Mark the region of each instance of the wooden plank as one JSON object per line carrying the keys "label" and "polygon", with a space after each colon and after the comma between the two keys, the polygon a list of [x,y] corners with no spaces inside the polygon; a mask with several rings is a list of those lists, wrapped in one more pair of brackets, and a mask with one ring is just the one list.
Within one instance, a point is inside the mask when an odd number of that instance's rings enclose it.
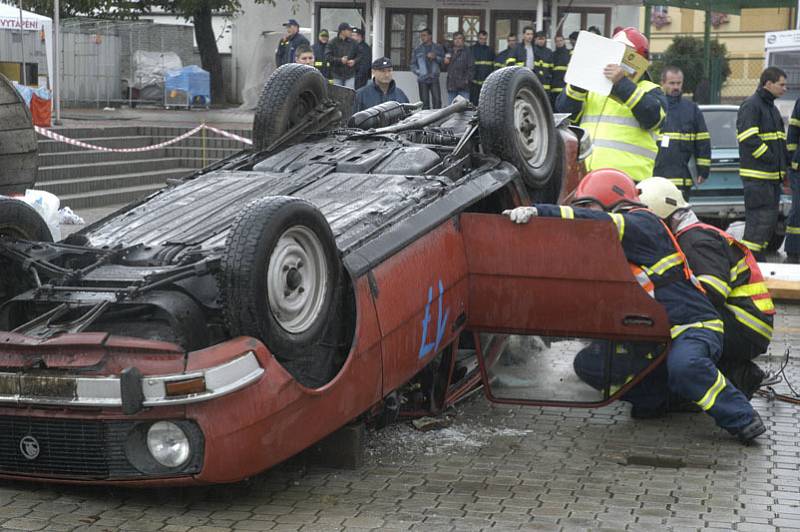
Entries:
{"label": "wooden plank", "polygon": [[19,103],[11,103],[7,104],[0,104],[0,126],[3,130],[22,129],[32,129],[33,127],[31,115],[27,107]]}
{"label": "wooden plank", "polygon": [[796,281],[790,281],[773,278],[767,278],[765,282],[772,298],[782,300],[800,300],[800,282]]}

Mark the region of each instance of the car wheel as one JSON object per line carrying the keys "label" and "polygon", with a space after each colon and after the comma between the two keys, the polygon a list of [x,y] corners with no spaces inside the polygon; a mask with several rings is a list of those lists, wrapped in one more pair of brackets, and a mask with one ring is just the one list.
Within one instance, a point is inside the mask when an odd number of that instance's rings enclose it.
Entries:
{"label": "car wheel", "polygon": [[552,179],[556,161],[558,137],[555,130],[549,98],[533,71],[520,67],[506,67],[492,73],[482,86],[478,107],[480,139],[485,150],[514,165],[520,173],[526,185],[533,190],[545,189]]}
{"label": "car wheel", "polygon": [[16,239],[47,242],[53,242],[52,235],[45,221],[34,208],[22,201],[11,198],[0,198],[0,235]]}
{"label": "car wheel", "polygon": [[279,361],[289,363],[291,372],[302,382],[323,382],[330,377],[330,358],[335,354],[321,346],[333,314],[332,310],[339,280],[341,264],[333,235],[325,218],[316,207],[302,199],[281,196],[258,199],[247,204],[235,220],[226,240],[226,250],[222,260],[221,289],[227,326],[232,336],[245,335],[261,339]]}
{"label": "car wheel", "polygon": [[326,96],[327,82],[316,68],[300,64],[288,64],[280,67],[269,77],[262,90],[257,106],[253,124],[253,145],[255,150],[264,150],[293,127],[301,122],[309,112],[322,103]]}
{"label": "car wheel", "polygon": [[19,94],[11,83],[0,73],[0,195],[8,195],[12,193],[23,193],[28,188],[32,188],[37,176],[37,138],[34,130],[30,111]]}
{"label": "car wheel", "polygon": [[543,188],[529,188],[530,197],[534,203],[538,203],[557,204],[561,193],[564,179],[565,163],[564,159],[565,141],[558,131],[556,131],[555,143],[556,147],[556,152],[554,166],[550,177]]}

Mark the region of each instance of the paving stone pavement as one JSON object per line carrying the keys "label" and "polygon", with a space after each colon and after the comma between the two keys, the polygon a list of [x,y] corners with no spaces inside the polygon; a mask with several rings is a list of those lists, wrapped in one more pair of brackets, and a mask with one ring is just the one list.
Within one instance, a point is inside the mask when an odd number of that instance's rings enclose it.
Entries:
{"label": "paving stone pavement", "polygon": [[[757,397],[753,402],[770,429],[757,445],[744,448],[702,414],[674,414],[659,420],[633,421],[627,405],[619,404],[595,410],[493,406],[477,393],[455,408],[450,427],[421,434],[403,423],[369,434],[365,465],[357,470],[307,469],[296,460],[250,480],[232,486],[136,490],[117,488],[54,486],[24,483],[0,482],[0,527],[12,530],[210,532],[232,530],[519,530],[686,530],[709,529],[745,531],[800,530],[800,446],[798,442],[798,406]],[[777,368],[786,345],[800,344],[800,306],[780,305],[775,343],[762,365]],[[796,353],[785,373],[800,386],[800,361]]]}

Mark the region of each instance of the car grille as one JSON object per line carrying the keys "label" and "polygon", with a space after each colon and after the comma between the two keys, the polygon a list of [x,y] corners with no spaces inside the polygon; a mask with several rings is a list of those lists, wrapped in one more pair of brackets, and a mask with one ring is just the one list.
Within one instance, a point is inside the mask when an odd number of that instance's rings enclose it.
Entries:
{"label": "car grille", "polygon": [[[137,477],[144,476],[126,460],[125,445],[128,433],[134,426],[133,422],[17,417],[0,417],[0,472],[5,473],[56,476],[91,479]],[[32,458],[25,456],[23,446],[30,457],[38,443],[38,455]],[[35,442],[29,439],[23,442],[25,437],[33,437]]]}

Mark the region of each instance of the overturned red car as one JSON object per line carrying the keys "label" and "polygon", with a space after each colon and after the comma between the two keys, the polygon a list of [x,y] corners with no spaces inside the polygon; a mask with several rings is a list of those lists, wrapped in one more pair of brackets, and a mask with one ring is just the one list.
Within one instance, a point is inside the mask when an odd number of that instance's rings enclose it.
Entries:
{"label": "overturned red car", "polygon": [[[540,404],[605,404],[618,397],[661,360],[657,357],[625,386],[590,389],[571,377],[569,351],[584,345],[573,337],[624,341],[664,342],[669,336],[664,311],[638,287],[626,263],[612,225],[589,221],[540,220],[518,227],[499,214],[505,209],[535,200],[556,202],[575,187],[588,144],[582,132],[553,118],[545,93],[530,70],[509,67],[493,73],[484,85],[478,109],[459,99],[445,109],[429,111],[391,102],[349,117],[348,94],[331,88],[314,68],[289,64],[276,71],[265,86],[254,123],[254,146],[117,212],[58,243],[47,242],[41,224],[22,207],[0,202],[0,477],[68,482],[149,485],[235,482],[272,467],[360,417],[440,410],[484,382],[491,400]],[[514,341],[508,334],[536,336],[536,344]]]}

